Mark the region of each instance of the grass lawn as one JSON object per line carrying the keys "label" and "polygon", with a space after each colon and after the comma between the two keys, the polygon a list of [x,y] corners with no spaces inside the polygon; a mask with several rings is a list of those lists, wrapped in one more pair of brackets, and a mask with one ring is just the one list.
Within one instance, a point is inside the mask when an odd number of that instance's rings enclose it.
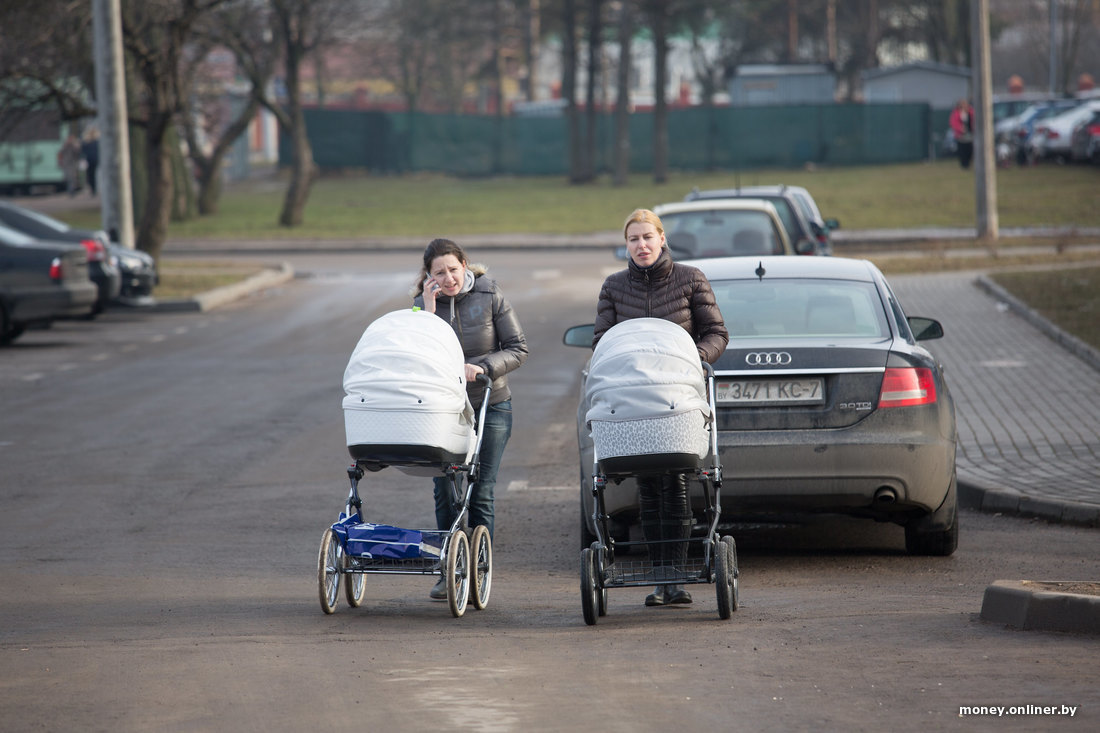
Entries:
{"label": "grass lawn", "polygon": [[1095,348],[1100,349],[1100,264],[1059,270],[1036,270],[992,273],[991,278],[1011,293],[1064,331],[1073,335]]}
{"label": "grass lawn", "polygon": [[[937,162],[849,168],[709,173],[672,173],[668,182],[657,186],[648,175],[634,174],[626,186],[615,188],[605,176],[592,185],[570,185],[558,177],[521,177],[461,179],[441,175],[379,176],[328,176],[317,181],[311,191],[302,227],[290,230],[276,225],[285,189],[285,180],[274,178],[229,185],[216,216],[170,223],[169,238],[265,239],[308,238],[361,238],[380,236],[460,237],[475,234],[525,232],[569,234],[618,230],[630,210],[680,199],[694,187],[710,188],[783,183],[805,186],[814,196],[826,218],[837,218],[844,229],[974,226],[974,171],[962,171],[953,159]],[[997,170],[997,194],[1000,226],[1100,226],[1100,173],[1095,166],[1041,166]],[[99,227],[99,209],[91,205],[66,216],[73,225]]]}

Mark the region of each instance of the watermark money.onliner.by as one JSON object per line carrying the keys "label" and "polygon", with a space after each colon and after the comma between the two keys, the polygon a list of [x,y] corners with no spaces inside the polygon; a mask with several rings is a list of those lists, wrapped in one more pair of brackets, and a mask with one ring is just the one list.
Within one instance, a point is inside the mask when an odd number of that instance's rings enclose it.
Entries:
{"label": "watermark money.onliner.by", "polygon": [[1049,715],[1073,717],[1078,709],[1078,706],[1058,705],[1040,705],[1029,704],[1014,706],[959,706],[959,717],[972,716],[993,716],[997,717],[1012,716]]}

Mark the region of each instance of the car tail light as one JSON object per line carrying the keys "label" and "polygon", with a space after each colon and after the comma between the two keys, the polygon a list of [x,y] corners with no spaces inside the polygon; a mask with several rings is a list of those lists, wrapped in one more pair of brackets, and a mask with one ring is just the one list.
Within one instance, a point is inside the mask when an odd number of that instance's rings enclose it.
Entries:
{"label": "car tail light", "polygon": [[106,258],[106,250],[102,243],[98,241],[90,239],[85,239],[80,242],[87,252],[89,262],[103,262]]}
{"label": "car tail light", "polygon": [[935,403],[936,399],[936,390],[932,370],[927,368],[887,368],[884,375],[879,400],[879,408],[925,405]]}
{"label": "car tail light", "polygon": [[1100,136],[1100,124],[1094,124],[1088,126],[1087,131],[1088,135],[1093,136]]}
{"label": "car tail light", "polygon": [[62,264],[60,258],[54,258],[51,263],[49,271],[49,275],[50,279],[60,283],[63,277]]}

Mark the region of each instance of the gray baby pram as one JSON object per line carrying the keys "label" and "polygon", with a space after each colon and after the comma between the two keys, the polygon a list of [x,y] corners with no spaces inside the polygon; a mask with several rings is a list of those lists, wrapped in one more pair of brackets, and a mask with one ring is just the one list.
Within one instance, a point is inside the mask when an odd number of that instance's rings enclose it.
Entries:
{"label": "gray baby pram", "polygon": [[[664,584],[715,583],[720,617],[727,620],[738,605],[738,570],[734,538],[716,533],[720,512],[721,467],[718,454],[713,369],[699,358],[693,339],[683,328],[663,319],[639,318],[619,323],[604,334],[592,355],[585,384],[588,423],[594,444],[593,488],[593,521],[598,539],[581,552],[581,589],[583,617],[590,626],[607,612],[607,588]],[[610,532],[603,494],[608,481],[620,481],[627,477],[681,473],[702,483],[707,525],[704,535],[685,540],[615,541]],[[700,558],[692,554],[677,564],[619,559],[615,550],[638,546],[670,545],[674,543],[701,545]]]}

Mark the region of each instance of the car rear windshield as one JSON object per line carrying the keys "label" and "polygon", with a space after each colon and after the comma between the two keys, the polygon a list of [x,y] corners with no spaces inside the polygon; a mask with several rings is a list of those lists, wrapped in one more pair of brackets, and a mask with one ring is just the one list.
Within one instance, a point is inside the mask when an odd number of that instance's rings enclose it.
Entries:
{"label": "car rear windshield", "polygon": [[786,254],[772,219],[765,212],[750,210],[719,210],[666,213],[662,217],[670,252],[674,259],[678,259],[754,255]]}
{"label": "car rear windshield", "polygon": [[873,284],[859,281],[819,279],[712,280],[711,284],[731,338],[746,337],[757,338],[826,337],[890,338],[890,332],[881,300]]}

